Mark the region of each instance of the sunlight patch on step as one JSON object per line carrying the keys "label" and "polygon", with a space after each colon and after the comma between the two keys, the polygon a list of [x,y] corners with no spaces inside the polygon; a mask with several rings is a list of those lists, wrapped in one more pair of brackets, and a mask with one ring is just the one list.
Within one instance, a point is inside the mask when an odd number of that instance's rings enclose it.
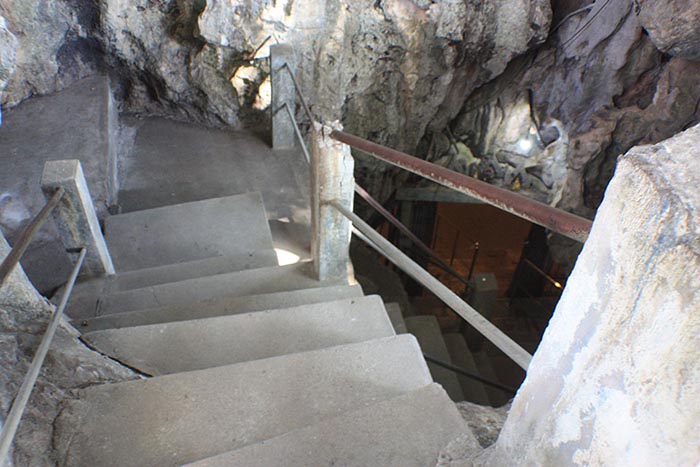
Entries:
{"label": "sunlight patch on step", "polygon": [[277,255],[278,260],[278,264],[281,266],[293,264],[298,263],[301,257],[289,251],[279,248],[274,248]]}

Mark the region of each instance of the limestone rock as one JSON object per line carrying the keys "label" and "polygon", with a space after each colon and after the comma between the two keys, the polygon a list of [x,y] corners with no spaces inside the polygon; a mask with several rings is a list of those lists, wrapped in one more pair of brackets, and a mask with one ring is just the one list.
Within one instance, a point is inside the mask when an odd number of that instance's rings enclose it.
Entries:
{"label": "limestone rock", "polygon": [[547,43],[535,52],[513,61],[503,74],[471,95],[458,117],[451,122],[451,129],[457,140],[464,142],[481,160],[477,167],[478,178],[503,187],[512,187],[515,181],[524,195],[591,217],[612,174],[617,157],[636,144],[654,143],[669,137],[700,120],[700,88],[695,77],[700,70],[695,63],[679,58],[665,59],[645,33],[629,0],[612,0],[595,3],[584,9],[577,8],[578,2],[563,3],[555,13],[561,19]]}
{"label": "limestone rock", "polygon": [[[317,116],[327,121],[341,119],[348,131],[398,149],[413,152],[428,125],[440,125],[456,113],[469,92],[501,73],[511,59],[546,38],[552,12],[547,1],[502,0],[486,2],[465,2],[460,0],[416,1],[394,0],[330,0],[320,3],[313,0],[277,1],[240,0],[236,1],[209,0],[198,21],[200,36],[213,46],[252,52],[269,37],[292,45],[297,53],[297,75],[303,91]],[[380,192],[386,166],[360,157],[357,169],[372,192]],[[258,55],[265,56],[267,52],[265,45]]]}
{"label": "limestone rock", "polygon": [[503,429],[486,466],[510,466],[516,457],[519,465],[555,466],[570,465],[592,465],[621,466],[697,465],[700,460],[700,432],[696,429],[700,411],[700,285],[700,163],[697,142],[700,136],[700,124],[656,145],[635,147],[620,159],[614,177],[609,185],[587,241],[515,399]]}
{"label": "limestone rock", "polygon": [[[9,79],[13,72],[17,45],[17,39],[11,32],[7,30],[5,18],[0,15],[0,96],[5,88]],[[2,124],[2,112],[0,108],[0,124]]]}
{"label": "limestone rock", "polygon": [[[17,39],[16,53],[14,71],[10,77],[5,92],[2,97],[2,105],[10,107],[33,95],[50,93],[60,89],[73,82],[94,73],[101,63],[101,51],[99,42],[94,36],[97,26],[97,16],[96,5],[91,2],[73,2],[37,0],[5,0],[0,3],[0,15],[4,16],[7,28]],[[77,3],[81,6],[77,9],[72,3]]]}
{"label": "limestone rock", "polygon": [[464,401],[456,404],[463,418],[468,424],[476,438],[482,448],[487,448],[495,443],[506,419],[510,404],[495,408],[488,406],[484,406]]}
{"label": "limestone rock", "polygon": [[675,56],[695,61],[700,61],[700,3],[694,0],[669,0],[662,2],[651,0],[635,0],[637,14],[642,25],[648,33],[654,43],[660,51]]}

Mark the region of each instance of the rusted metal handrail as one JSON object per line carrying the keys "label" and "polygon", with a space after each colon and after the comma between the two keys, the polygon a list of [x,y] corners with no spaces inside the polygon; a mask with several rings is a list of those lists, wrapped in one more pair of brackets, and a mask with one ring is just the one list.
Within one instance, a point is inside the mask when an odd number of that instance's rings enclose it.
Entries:
{"label": "rusted metal handrail", "polygon": [[591,221],[571,213],[547,205],[502,188],[495,186],[404,153],[339,130],[331,131],[330,137],[395,166],[416,174],[447,187],[463,193],[560,234],[580,242],[585,242],[592,225]]}
{"label": "rusted metal handrail", "polygon": [[20,235],[19,239],[5,258],[0,266],[0,288],[2,288],[12,272],[17,265],[35,235],[48,217],[48,216],[57,205],[63,196],[65,191],[63,187],[59,187],[41,210],[36,216],[25,228]]}
{"label": "rusted metal handrail", "polygon": [[387,210],[362,187],[355,182],[355,192],[367,202],[372,207],[376,210],[389,222],[401,232],[408,237],[413,244],[432,259],[435,265],[444,270],[466,285],[468,285],[468,280],[460,275],[456,270],[442,260],[442,258],[422,241],[392,214]]}
{"label": "rusted metal handrail", "polygon": [[71,293],[77,277],[86,255],[86,248],[81,248],[79,256],[68,281],[58,307],[51,317],[46,331],[37,350],[33,360],[21,386],[14,400],[11,408],[0,433],[0,467],[4,465],[11,445],[17,430],[20,421],[52,341],[61,319],[64,310]]}

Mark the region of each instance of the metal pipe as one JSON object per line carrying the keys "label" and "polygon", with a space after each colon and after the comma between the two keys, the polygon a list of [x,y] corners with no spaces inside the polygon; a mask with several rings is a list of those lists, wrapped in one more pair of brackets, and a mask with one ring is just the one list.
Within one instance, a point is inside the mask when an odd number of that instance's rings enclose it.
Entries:
{"label": "metal pipe", "polygon": [[353,222],[353,229],[358,230],[367,238],[371,239],[370,245],[386,257],[399,268],[434,294],[522,368],[526,371],[532,358],[528,352],[485,318],[477,311],[465,302],[457,295],[378,233],[355,214],[334,200],[328,203]]}
{"label": "metal pipe", "polygon": [[297,138],[299,141],[306,159],[307,163],[311,164],[310,163],[310,155],[296,120],[288,104],[286,103],[282,105],[286,110],[289,117],[293,125]]}
{"label": "metal pipe", "polygon": [[291,78],[298,96],[306,114],[309,121],[313,123],[315,120],[310,110],[302,93],[299,85],[294,74],[286,62],[280,69],[285,68],[289,74]]}
{"label": "metal pipe", "polygon": [[355,182],[355,192],[367,202],[372,207],[376,210],[403,234],[407,236],[412,243],[431,258],[437,266],[449,273],[465,284],[469,283],[457,271],[447,264],[429,247],[423,242],[407,227],[403,223],[387,210],[362,187]]}
{"label": "metal pipe", "polygon": [[474,253],[472,257],[472,260],[469,271],[468,280],[472,279],[476,263],[480,249],[480,246],[479,242],[475,242],[474,247]]}
{"label": "metal pipe", "polygon": [[12,442],[16,433],[18,426],[48,351],[66,305],[71,293],[78,274],[85,258],[87,250],[82,247],[77,262],[73,269],[58,307],[51,317],[47,329],[16,397],[0,434],[0,467],[4,465]]}
{"label": "metal pipe", "polygon": [[510,387],[477,375],[463,368],[423,352],[425,360],[464,376],[478,381],[484,384],[498,389],[510,394],[515,395],[517,389]]}
{"label": "metal pipe", "polygon": [[591,221],[571,213],[558,209],[507,190],[487,183],[409,155],[405,153],[377,144],[342,131],[334,130],[330,135],[333,139],[342,142],[395,166],[409,171],[447,187],[463,193],[553,231],[580,242],[585,242],[592,225]]}
{"label": "metal pipe", "polygon": [[540,268],[530,260],[524,257],[523,261],[527,264],[548,281],[557,289],[563,289],[563,285],[555,279]]}
{"label": "metal pipe", "polygon": [[5,258],[0,266],[0,288],[2,288],[24,253],[32,240],[34,236],[64,195],[65,190],[63,187],[59,187],[36,216],[25,228],[22,232],[18,240]]}

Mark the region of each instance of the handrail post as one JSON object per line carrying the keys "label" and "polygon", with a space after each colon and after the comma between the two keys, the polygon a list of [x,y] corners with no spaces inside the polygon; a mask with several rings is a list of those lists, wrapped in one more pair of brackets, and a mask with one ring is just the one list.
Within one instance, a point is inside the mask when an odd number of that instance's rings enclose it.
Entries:
{"label": "handrail post", "polygon": [[314,123],[311,144],[312,242],[312,254],[315,274],[319,280],[332,279],[347,277],[349,261],[349,245],[351,233],[349,220],[327,203],[334,201],[352,212],[354,189],[354,163],[349,146],[331,139],[330,134],[333,128]]}
{"label": "handrail post", "polygon": [[293,149],[295,142],[295,132],[293,124],[285,113],[281,109],[286,105],[292,113],[295,108],[295,89],[292,76],[296,69],[294,50],[289,44],[277,44],[270,46],[271,80],[272,143],[273,149]]}
{"label": "handrail post", "polygon": [[46,162],[44,166],[41,183],[42,190],[47,197],[51,196],[57,188],[63,188],[65,192],[58,205],[52,213],[66,249],[77,250],[83,248],[87,248],[87,254],[82,272],[86,276],[114,275],[115,271],[105,240],[101,231],[95,210],[79,160],[56,160]]}

